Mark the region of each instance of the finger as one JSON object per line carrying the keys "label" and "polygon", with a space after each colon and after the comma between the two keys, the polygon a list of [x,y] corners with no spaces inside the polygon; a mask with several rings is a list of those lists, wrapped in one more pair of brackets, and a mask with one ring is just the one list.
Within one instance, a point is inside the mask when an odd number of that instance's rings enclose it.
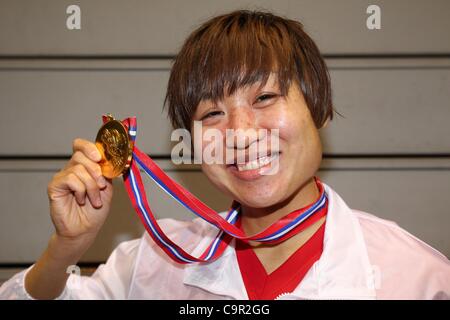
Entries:
{"label": "finger", "polygon": [[95,144],[87,140],[79,138],[78,138],[73,141],[73,153],[77,152],[75,151],[80,151],[87,157],[91,160],[97,162],[101,161],[101,155]]}
{"label": "finger", "polygon": [[84,166],[95,181],[96,181],[99,188],[104,189],[106,186],[106,181],[102,174],[102,172],[101,168],[99,164],[86,157],[85,154],[80,151],[76,151],[72,156],[71,160],[69,162],[68,167],[71,167],[79,164]]}
{"label": "finger", "polygon": [[[72,173],[68,173],[61,176],[56,179],[54,183],[56,189],[63,189],[69,191],[73,193],[78,204],[83,206],[85,203],[86,192],[86,188],[83,182],[78,178],[76,174]],[[50,191],[49,196],[51,200],[54,200]],[[49,188],[50,189],[54,186],[50,185]]]}
{"label": "finger", "polygon": [[81,181],[85,185],[87,195],[93,207],[98,208],[102,206],[102,203],[100,195],[100,190],[96,182],[88,172],[86,168],[83,165],[79,164],[72,167],[72,171]]}

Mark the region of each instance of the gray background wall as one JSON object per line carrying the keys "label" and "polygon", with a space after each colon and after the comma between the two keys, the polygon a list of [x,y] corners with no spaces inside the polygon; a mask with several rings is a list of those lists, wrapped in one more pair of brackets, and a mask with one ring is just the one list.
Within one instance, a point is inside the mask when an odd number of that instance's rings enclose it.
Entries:
{"label": "gray background wall", "polygon": [[[238,8],[265,9],[302,21],[325,55],[331,74],[336,108],[345,118],[337,117],[322,133],[325,156],[319,176],[341,194],[350,206],[396,222],[450,257],[450,124],[450,30],[450,1],[365,1],[357,0],[335,1],[290,1],[286,0],[268,1],[105,1],[44,1],[0,0],[0,264],[3,268],[22,267],[34,261],[45,247],[53,228],[49,220],[46,186],[53,174],[61,168],[70,156],[72,140],[76,137],[93,139],[100,124],[100,115],[109,111],[120,118],[136,114],[139,123],[138,146],[159,159],[157,163],[216,210],[227,209],[230,200],[217,193],[196,167],[176,167],[170,163],[170,128],[162,107],[171,60],[187,34],[210,16]],[[83,258],[83,262],[102,262],[120,241],[140,236],[143,230],[127,198],[121,180],[117,180],[112,212],[96,243]],[[150,202],[158,216],[186,219],[193,217],[147,181]],[[371,31],[366,28],[366,9],[369,4],[378,4],[382,9],[381,30]],[[82,30],[66,29],[66,9],[71,3],[81,6]]]}

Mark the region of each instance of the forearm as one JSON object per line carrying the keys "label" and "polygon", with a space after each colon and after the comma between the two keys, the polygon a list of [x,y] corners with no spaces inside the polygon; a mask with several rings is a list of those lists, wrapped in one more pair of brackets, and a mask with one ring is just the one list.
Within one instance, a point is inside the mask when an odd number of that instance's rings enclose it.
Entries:
{"label": "forearm", "polygon": [[25,280],[25,288],[29,295],[36,299],[53,299],[59,296],[64,291],[69,274],[66,272],[68,267],[76,264],[84,253],[89,247],[92,241],[88,240],[71,241],[59,238],[57,235],[53,235],[50,240],[46,249],[42,255],[32,268],[27,274]]}

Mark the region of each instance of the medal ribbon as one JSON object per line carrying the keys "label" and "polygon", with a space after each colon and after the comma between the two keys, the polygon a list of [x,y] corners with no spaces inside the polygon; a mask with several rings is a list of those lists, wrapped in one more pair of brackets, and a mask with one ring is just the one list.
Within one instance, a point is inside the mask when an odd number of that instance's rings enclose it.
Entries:
{"label": "medal ribbon", "polygon": [[[126,189],[133,206],[145,228],[154,241],[161,247],[168,256],[178,263],[189,263],[213,261],[221,255],[228,245],[232,238],[248,241],[254,241],[275,244],[285,241],[324,216],[325,210],[321,216],[313,215],[327,204],[327,195],[319,179],[315,177],[320,193],[318,199],[312,204],[299,210],[293,211],[258,234],[251,236],[246,236],[243,231],[234,225],[238,218],[240,211],[240,205],[234,200],[225,218],[224,218],[164,173],[151,158],[136,147],[135,142],[137,129],[135,116],[122,121],[128,131],[133,147],[131,167],[123,176]],[[160,227],[148,203],[139,167],[162,189],[179,203],[199,217],[220,229],[215,238],[199,258],[194,257],[185,251],[167,237]],[[105,122],[109,120],[104,116],[103,121]]]}

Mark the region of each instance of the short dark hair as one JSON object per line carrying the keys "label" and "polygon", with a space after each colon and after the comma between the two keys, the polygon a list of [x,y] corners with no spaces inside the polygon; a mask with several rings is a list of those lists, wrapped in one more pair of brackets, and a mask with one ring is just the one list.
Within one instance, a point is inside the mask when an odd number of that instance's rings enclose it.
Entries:
{"label": "short dark hair", "polygon": [[185,128],[190,130],[193,116],[199,103],[203,100],[219,101],[226,95],[232,94],[241,87],[259,82],[264,85],[273,71],[277,74],[279,88],[282,95],[286,95],[292,82],[299,85],[317,128],[321,128],[327,119],[333,119],[333,111],[330,80],[328,70],[317,46],[304,30],[300,22],[277,16],[268,12],[240,10],[215,17],[202,24],[187,38],[175,59],[171,71],[164,104],[168,107],[168,115],[174,128]]}

